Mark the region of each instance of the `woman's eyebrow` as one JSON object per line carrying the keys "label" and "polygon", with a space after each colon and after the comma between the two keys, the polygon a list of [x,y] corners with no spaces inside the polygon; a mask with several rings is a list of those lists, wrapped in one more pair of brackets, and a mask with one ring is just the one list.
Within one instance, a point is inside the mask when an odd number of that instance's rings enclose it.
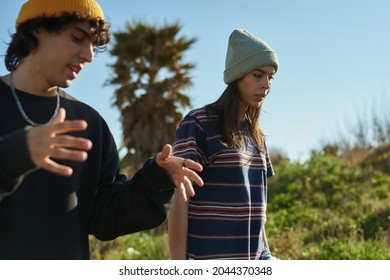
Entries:
{"label": "woman's eyebrow", "polygon": [[260,69],[255,69],[255,71],[258,71],[264,74],[273,75],[276,73],[273,71],[269,73],[267,73],[267,72]]}

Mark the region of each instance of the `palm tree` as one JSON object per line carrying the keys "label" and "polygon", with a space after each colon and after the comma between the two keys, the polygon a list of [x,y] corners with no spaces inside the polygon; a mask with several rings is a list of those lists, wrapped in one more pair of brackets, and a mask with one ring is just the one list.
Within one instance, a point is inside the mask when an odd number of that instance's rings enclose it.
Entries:
{"label": "palm tree", "polygon": [[160,151],[164,143],[173,143],[177,126],[183,117],[179,110],[191,106],[190,99],[183,91],[193,85],[189,73],[195,65],[183,62],[183,54],[197,40],[177,36],[182,26],[178,24],[166,25],[160,28],[139,22],[132,24],[126,23],[126,31],[113,33],[115,42],[110,54],[116,57],[115,63],[111,64],[114,74],[112,78],[107,81],[110,85],[119,86],[115,91],[115,100],[113,105],[118,107],[121,113],[121,119],[123,131],[123,147],[127,149],[127,153],[125,157],[126,162],[133,170],[139,168],[146,159]]}

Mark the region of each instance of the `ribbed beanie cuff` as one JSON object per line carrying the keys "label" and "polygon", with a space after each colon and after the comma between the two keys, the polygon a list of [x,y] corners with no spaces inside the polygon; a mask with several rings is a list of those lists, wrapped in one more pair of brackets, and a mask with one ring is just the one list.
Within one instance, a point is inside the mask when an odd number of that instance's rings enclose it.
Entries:
{"label": "ribbed beanie cuff", "polygon": [[16,21],[16,29],[19,25],[27,20],[42,17],[60,17],[63,12],[72,13],[76,12],[82,16],[91,19],[99,19],[104,20],[104,14],[99,4],[94,0],[29,0],[23,4],[19,13],[18,17]]}

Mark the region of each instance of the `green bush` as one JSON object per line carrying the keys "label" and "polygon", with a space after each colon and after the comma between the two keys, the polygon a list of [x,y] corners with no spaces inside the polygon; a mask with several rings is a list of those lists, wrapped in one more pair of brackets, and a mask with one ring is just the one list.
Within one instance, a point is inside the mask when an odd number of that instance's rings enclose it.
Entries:
{"label": "green bush", "polygon": [[275,166],[276,176],[270,179],[269,186],[268,220],[266,228],[272,251],[280,257],[286,259],[390,259],[390,175],[377,168],[371,168],[363,161],[353,164],[344,157],[318,152],[314,152],[308,161],[302,164],[285,161]]}

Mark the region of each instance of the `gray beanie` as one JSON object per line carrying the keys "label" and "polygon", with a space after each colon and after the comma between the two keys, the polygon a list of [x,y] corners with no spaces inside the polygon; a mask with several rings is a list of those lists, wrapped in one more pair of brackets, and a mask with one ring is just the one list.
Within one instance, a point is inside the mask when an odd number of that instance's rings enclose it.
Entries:
{"label": "gray beanie", "polygon": [[235,29],[231,34],[229,38],[228,47],[226,56],[224,76],[224,82],[228,84],[233,81],[242,77],[248,73],[262,66],[274,66],[276,72],[278,69],[278,59],[275,53],[268,44],[251,34],[247,31],[242,29]]}

